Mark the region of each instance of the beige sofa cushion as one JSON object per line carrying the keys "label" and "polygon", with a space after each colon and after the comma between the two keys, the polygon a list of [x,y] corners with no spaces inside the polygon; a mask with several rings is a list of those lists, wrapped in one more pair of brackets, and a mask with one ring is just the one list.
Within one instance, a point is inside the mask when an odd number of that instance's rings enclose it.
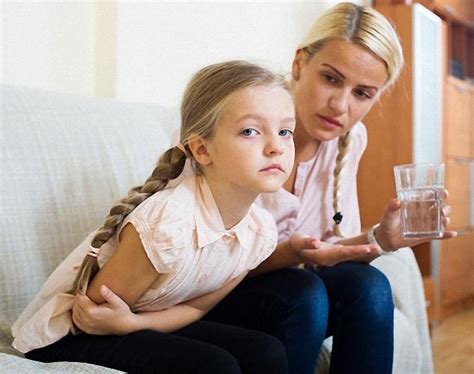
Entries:
{"label": "beige sofa cushion", "polygon": [[126,193],[130,187],[142,183],[152,170],[158,157],[170,143],[170,135],[179,123],[171,111],[153,105],[128,104],[106,99],[81,98],[2,86],[2,128],[1,195],[2,203],[0,226],[0,323],[10,325],[34,296],[47,277],[57,265],[87,234],[101,223],[112,203]]}

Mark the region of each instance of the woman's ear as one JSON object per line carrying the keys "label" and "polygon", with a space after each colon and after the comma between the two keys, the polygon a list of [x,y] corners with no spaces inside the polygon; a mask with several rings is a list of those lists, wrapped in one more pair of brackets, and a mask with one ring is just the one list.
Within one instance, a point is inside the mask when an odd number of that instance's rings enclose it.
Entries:
{"label": "woman's ear", "polygon": [[292,63],[292,77],[294,81],[298,81],[300,76],[301,65],[303,64],[304,53],[303,49],[298,49],[295,54],[295,56]]}
{"label": "woman's ear", "polygon": [[188,139],[187,144],[194,158],[199,164],[204,165],[208,165],[212,163],[212,160],[208,151],[207,142],[200,136],[196,134],[191,134]]}

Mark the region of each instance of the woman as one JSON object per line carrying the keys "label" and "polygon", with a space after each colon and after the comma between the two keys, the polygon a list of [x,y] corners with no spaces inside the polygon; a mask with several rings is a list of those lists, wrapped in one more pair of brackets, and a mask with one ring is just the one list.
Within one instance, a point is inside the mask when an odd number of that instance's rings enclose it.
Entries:
{"label": "woman", "polygon": [[[358,164],[367,142],[365,127],[360,122],[380,96],[397,78],[403,64],[402,50],[397,35],[387,20],[373,9],[348,3],[341,3],[330,9],[317,20],[296,52],[292,67],[292,87],[296,104],[295,168],[281,191],[260,197],[260,204],[270,210],[278,223],[279,243],[276,251],[253,272],[259,276],[247,278],[206,316],[207,320],[229,323],[266,332],[279,338],[285,346],[290,373],[312,373],[324,338],[333,335],[333,346],[330,373],[391,373],[393,358],[393,307],[390,286],[385,276],[367,263],[381,254],[423,242],[402,239],[400,220],[400,203],[395,199],[388,204],[380,223],[368,233],[360,233],[360,222],[356,191],[356,177]],[[80,296],[77,303],[91,327],[110,308],[128,312],[121,301],[109,292],[109,305],[98,307]],[[367,253],[352,244],[378,243],[380,250]],[[318,265],[317,269],[286,268],[301,263]],[[446,231],[445,238],[455,236],[454,232]],[[444,217],[444,225],[449,224],[449,218]],[[318,239],[334,244],[325,244]]]}

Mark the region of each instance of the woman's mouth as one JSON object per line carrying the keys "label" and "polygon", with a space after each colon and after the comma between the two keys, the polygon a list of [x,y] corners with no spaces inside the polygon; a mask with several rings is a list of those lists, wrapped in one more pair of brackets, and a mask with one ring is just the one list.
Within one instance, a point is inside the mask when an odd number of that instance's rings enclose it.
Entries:
{"label": "woman's mouth", "polygon": [[319,115],[317,115],[321,122],[326,128],[331,129],[343,128],[343,125],[337,120],[331,117],[328,117],[317,114]]}

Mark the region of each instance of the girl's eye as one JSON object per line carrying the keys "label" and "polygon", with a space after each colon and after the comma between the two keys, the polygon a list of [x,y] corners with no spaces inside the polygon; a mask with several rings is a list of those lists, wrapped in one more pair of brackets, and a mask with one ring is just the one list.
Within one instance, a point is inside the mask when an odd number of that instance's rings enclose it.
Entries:
{"label": "girl's eye", "polygon": [[279,136],[286,137],[292,137],[293,135],[293,131],[289,129],[283,129],[279,131]]}
{"label": "girl's eye", "polygon": [[257,130],[256,130],[252,128],[247,128],[241,131],[241,135],[246,136],[244,137],[256,136],[258,134]]}

